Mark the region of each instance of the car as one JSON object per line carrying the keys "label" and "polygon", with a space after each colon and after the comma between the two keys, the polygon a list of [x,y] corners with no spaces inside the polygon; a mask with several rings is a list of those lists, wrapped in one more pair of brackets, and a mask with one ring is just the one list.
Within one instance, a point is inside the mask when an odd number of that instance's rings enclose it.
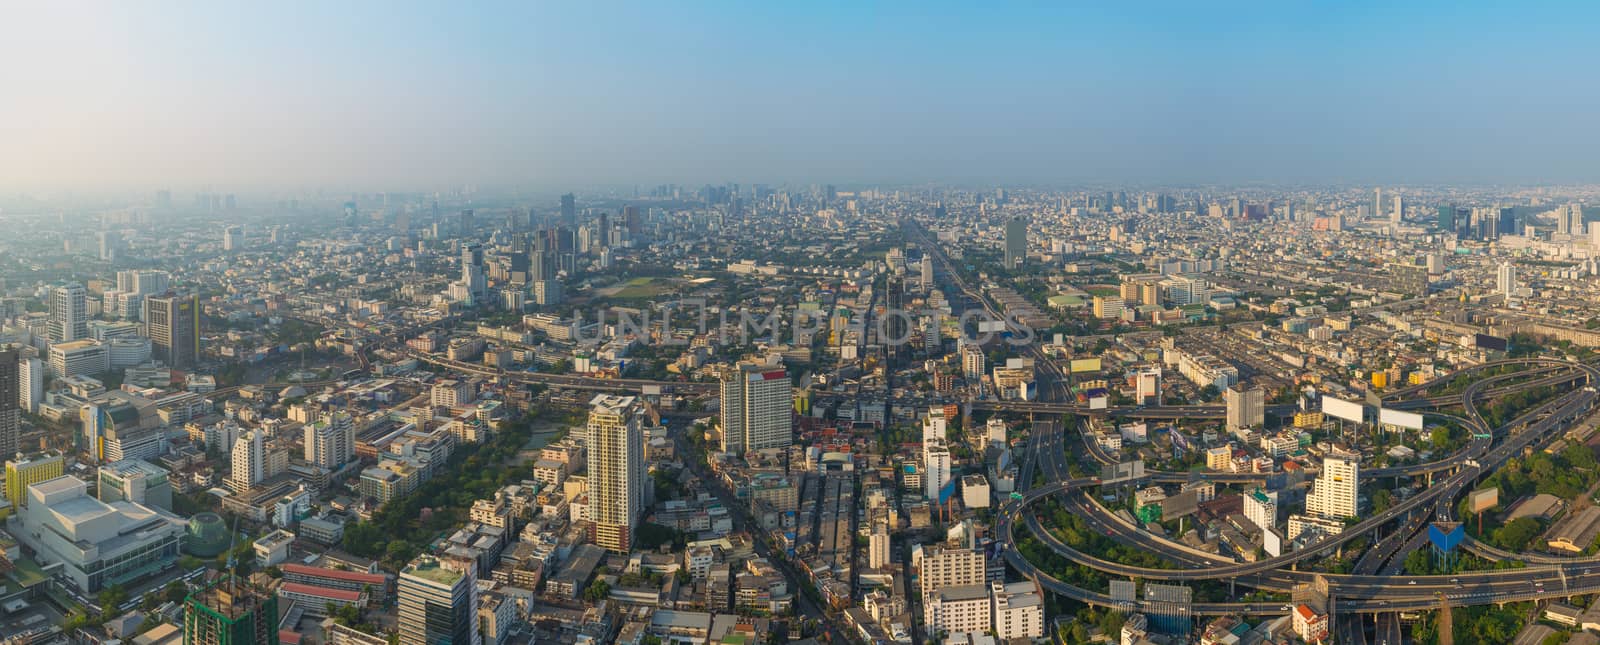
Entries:
{"label": "car", "polygon": [[1282,611],[1289,611],[1292,609],[1290,605],[1283,605],[1281,608]]}
{"label": "car", "polygon": [[1408,583],[1408,585],[1416,585],[1418,581],[1414,580],[1410,580]]}

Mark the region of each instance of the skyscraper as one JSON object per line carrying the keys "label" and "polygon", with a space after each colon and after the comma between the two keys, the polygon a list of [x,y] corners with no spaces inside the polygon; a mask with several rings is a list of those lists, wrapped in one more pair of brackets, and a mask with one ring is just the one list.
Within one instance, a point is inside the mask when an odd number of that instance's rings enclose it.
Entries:
{"label": "skyscraper", "polygon": [[1403,218],[1404,204],[1402,195],[1395,195],[1393,198],[1393,208],[1390,214],[1390,223],[1397,225],[1402,224]]}
{"label": "skyscraper", "polygon": [[587,436],[587,460],[591,515],[595,525],[595,543],[608,550],[623,554],[630,553],[632,533],[643,506],[645,466],[643,456],[643,437],[637,401],[633,396],[599,395],[592,400],[586,428]]}
{"label": "skyscraper", "polygon": [[1008,221],[1005,228],[1005,234],[1004,265],[1009,270],[1019,269],[1024,265],[1027,249],[1027,221],[1020,216],[1016,216]]}
{"label": "skyscraper", "polygon": [[1339,520],[1357,516],[1357,501],[1359,493],[1359,456],[1334,453],[1323,460],[1321,473],[1317,478],[1306,498],[1306,510],[1309,515],[1326,519]]}
{"label": "skyscraper", "polygon": [[146,316],[153,358],[162,361],[171,368],[184,369],[192,368],[200,358],[200,316],[197,295],[177,295],[169,292],[163,295],[146,297]]}
{"label": "skyscraper", "polygon": [[346,412],[324,412],[319,420],[304,427],[304,457],[306,461],[323,468],[335,470],[349,462],[354,457],[355,430],[351,415]]}
{"label": "skyscraper", "polygon": [[789,378],[784,368],[750,364],[742,364],[723,376],[721,383],[721,405],[723,436],[723,451],[738,452],[785,448],[792,443],[792,418],[793,400]]}
{"label": "skyscraper", "polygon": [[8,347],[0,351],[0,459],[8,458],[17,454],[19,445],[21,412],[20,397],[20,377],[21,367],[16,349]]}
{"label": "skyscraper", "polygon": [[471,563],[424,554],[417,557],[401,571],[397,584],[398,623],[401,645],[476,645],[479,639],[476,580]]}
{"label": "skyscraper", "polygon": [[1381,187],[1374,189],[1374,195],[1372,205],[1372,213],[1375,217],[1380,215],[1384,212],[1383,199],[1383,192]]}
{"label": "skyscraper", "polygon": [[230,574],[207,587],[191,594],[185,600],[183,635],[183,645],[279,645],[278,626],[277,595],[259,589],[245,581]]}
{"label": "skyscraper", "polygon": [[561,196],[560,201],[560,225],[571,225],[576,222],[577,216],[575,202],[575,196],[570,193]]}
{"label": "skyscraper", "polygon": [[1456,231],[1455,212],[1455,207],[1452,205],[1441,205],[1437,207],[1437,225],[1439,229],[1449,235],[1453,235]]}
{"label": "skyscraper", "polygon": [[51,294],[48,328],[49,340],[54,343],[73,341],[88,337],[87,318],[86,291],[82,284],[70,283],[54,288]]}
{"label": "skyscraper", "polygon": [[1514,298],[1518,287],[1517,281],[1516,268],[1513,264],[1506,262],[1499,265],[1497,272],[1497,281],[1496,288],[1498,293],[1508,299]]}

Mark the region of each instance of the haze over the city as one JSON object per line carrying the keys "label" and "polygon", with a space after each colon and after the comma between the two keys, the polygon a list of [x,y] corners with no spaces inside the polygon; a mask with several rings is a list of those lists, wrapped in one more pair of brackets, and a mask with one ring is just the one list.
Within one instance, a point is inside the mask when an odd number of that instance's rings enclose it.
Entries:
{"label": "haze over the city", "polygon": [[1053,184],[1089,181],[1214,182],[1582,182],[1597,176],[1600,133],[1592,117],[1599,88],[1587,74],[1596,54],[1593,5],[1462,3],[1192,3],[941,6],[912,3],[467,4],[398,7],[388,3],[147,3],[9,4],[0,15],[0,191],[225,187],[229,190],[323,186],[394,190],[465,183],[544,187],[710,181],[988,182]]}

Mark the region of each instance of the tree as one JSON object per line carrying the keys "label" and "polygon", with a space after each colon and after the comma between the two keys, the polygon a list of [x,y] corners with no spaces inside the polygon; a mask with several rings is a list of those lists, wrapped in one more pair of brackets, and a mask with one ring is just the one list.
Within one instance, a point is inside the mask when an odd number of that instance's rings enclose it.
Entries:
{"label": "tree", "polygon": [[168,583],[163,590],[163,599],[169,602],[181,602],[188,595],[188,590],[185,584],[180,581],[175,580]]}
{"label": "tree", "polygon": [[608,597],[611,589],[609,584],[603,580],[597,579],[587,587],[583,595],[585,599],[591,602],[598,602]]}

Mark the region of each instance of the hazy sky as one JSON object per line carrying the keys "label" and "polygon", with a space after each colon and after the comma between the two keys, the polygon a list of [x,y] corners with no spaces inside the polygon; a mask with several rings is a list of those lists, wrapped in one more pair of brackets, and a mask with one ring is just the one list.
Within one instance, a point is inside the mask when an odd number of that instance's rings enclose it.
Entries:
{"label": "hazy sky", "polygon": [[380,189],[430,188],[465,183],[541,186],[683,182],[1068,182],[1094,180],[1195,181],[1589,181],[1600,177],[1600,45],[1592,32],[1600,13],[1593,4],[1321,2],[1028,3],[716,2],[605,3],[183,2],[24,3],[0,0],[0,189],[211,186],[230,190],[317,185]]}

